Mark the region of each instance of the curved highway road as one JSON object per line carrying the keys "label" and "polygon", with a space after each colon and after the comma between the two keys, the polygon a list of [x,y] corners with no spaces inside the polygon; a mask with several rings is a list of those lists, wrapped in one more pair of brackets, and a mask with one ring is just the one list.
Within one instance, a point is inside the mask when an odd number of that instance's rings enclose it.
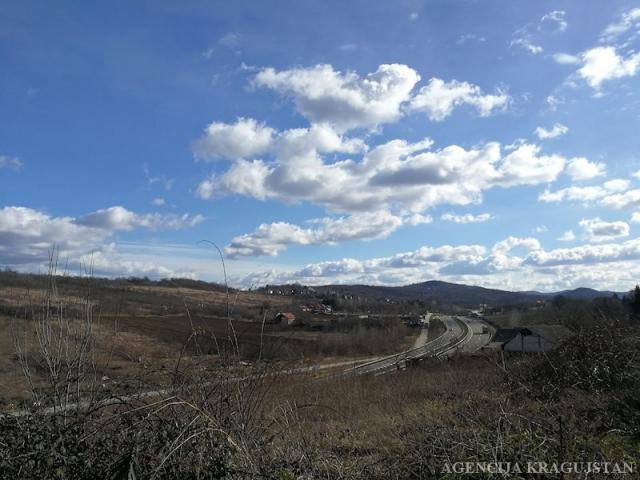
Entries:
{"label": "curved highway road", "polygon": [[483,320],[468,317],[450,316],[439,316],[446,329],[443,334],[421,346],[393,355],[374,360],[355,367],[344,373],[369,374],[380,374],[404,368],[410,362],[429,357],[446,357],[458,352],[471,353],[476,352],[491,341],[492,334],[489,326]]}

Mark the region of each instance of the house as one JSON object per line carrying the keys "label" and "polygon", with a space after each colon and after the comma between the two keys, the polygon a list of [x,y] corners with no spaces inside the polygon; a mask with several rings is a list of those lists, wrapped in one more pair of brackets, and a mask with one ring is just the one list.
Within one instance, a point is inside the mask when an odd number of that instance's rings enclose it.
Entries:
{"label": "house", "polygon": [[284,323],[289,326],[294,325],[297,323],[296,318],[294,314],[290,312],[279,312],[274,318],[274,323]]}
{"label": "house", "polygon": [[562,343],[572,337],[573,333],[567,328],[562,325],[536,325],[524,327],[499,329],[488,346],[488,348],[500,349],[505,351],[526,353],[533,352],[546,352],[555,349]]}
{"label": "house", "polygon": [[300,308],[302,312],[310,312],[314,314],[332,314],[332,308],[330,305],[326,305],[322,303],[314,303],[310,304],[301,305]]}

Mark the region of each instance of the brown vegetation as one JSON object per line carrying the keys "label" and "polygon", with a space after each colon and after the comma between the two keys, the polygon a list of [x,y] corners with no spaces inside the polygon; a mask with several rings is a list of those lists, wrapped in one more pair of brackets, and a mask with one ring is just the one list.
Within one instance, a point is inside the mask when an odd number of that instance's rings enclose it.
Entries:
{"label": "brown vegetation", "polygon": [[[384,319],[350,319],[316,331],[309,326],[295,328],[252,321],[231,322],[229,317],[198,313],[184,301],[185,312],[159,315],[143,310],[99,316],[100,303],[80,295],[59,295],[54,281],[45,289],[43,308],[32,308],[29,317],[15,324],[17,353],[11,358],[22,367],[29,410],[25,415],[0,417],[0,478],[120,479],[301,478],[382,479],[459,478],[442,472],[447,463],[459,461],[502,462],[551,461],[636,461],[640,456],[640,378],[638,326],[628,322],[603,322],[584,325],[576,339],[550,355],[530,356],[492,354],[429,361],[392,375],[355,377],[283,371],[291,362],[264,362],[270,340],[288,339],[273,346],[303,345],[302,354],[346,356],[369,349],[377,352],[384,342],[399,346],[406,342],[407,327]],[[254,340],[256,350],[242,350]],[[433,321],[431,335],[442,326]]]}

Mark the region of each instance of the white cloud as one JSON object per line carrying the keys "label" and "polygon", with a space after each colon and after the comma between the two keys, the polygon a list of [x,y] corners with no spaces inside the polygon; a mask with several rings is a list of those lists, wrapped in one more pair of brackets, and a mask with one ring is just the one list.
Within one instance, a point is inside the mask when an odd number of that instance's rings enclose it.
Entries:
{"label": "white cloud", "polygon": [[587,240],[596,242],[613,240],[621,237],[625,237],[629,235],[629,225],[625,222],[620,221],[606,222],[597,217],[592,219],[585,219],[580,221],[579,224],[583,229]]}
{"label": "white cloud", "polygon": [[236,32],[228,32],[222,37],[218,40],[219,44],[229,48],[233,48],[237,47],[240,43],[242,38],[240,34]]}
{"label": "white cloud", "polygon": [[549,130],[542,127],[537,127],[534,132],[539,139],[542,140],[555,138],[565,134],[570,130],[564,125],[559,123],[555,123],[553,127]]}
{"label": "white cloud", "polygon": [[540,147],[528,144],[524,144],[505,157],[500,167],[501,177],[497,184],[503,186],[531,185],[550,182],[556,179],[564,168],[566,161],[564,158],[558,155],[539,155]]}
{"label": "white cloud", "polygon": [[313,220],[308,223],[314,224],[316,228],[305,228],[285,222],[279,222],[268,224],[261,224],[254,232],[233,238],[230,244],[225,248],[225,252],[229,257],[248,256],[274,256],[290,245],[329,245],[351,240],[371,240],[385,237],[404,224],[414,225],[432,222],[431,217],[416,214],[405,217],[394,215],[387,211],[379,211],[356,214],[344,217],[327,217]]}
{"label": "white cloud", "polygon": [[278,71],[272,68],[265,68],[256,75],[253,81],[254,86],[270,88],[278,92],[292,97],[299,112],[312,123],[327,123],[342,131],[354,128],[369,128],[386,123],[396,121],[401,115],[401,105],[409,99],[412,90],[420,78],[416,71],[406,65],[396,64],[380,65],[376,72],[361,77],[353,72],[340,72],[325,64],[307,68],[300,68]]}
{"label": "white cloud", "polygon": [[446,213],[441,216],[441,220],[450,221],[457,223],[463,224],[470,223],[480,223],[485,222],[491,219],[491,215],[487,213],[480,214],[476,215],[470,214],[457,215],[452,213]]}
{"label": "white cloud", "polygon": [[39,262],[48,259],[49,250],[56,246],[65,252],[70,251],[74,252],[83,251],[97,245],[109,236],[110,232],[77,224],[72,217],[52,217],[39,211],[24,207],[16,207],[11,206],[0,209],[0,263],[11,265]]}
{"label": "white cloud", "polygon": [[110,231],[114,231],[118,230],[129,231],[138,228],[146,228],[154,230],[163,229],[171,229],[175,230],[192,227],[202,222],[205,218],[200,215],[193,216],[188,214],[181,215],[152,213],[146,214],[138,214],[130,211],[120,206],[116,206],[105,209],[101,209],[73,220],[78,225]]}
{"label": "white cloud", "polygon": [[631,176],[637,179],[640,179],[640,170],[637,171],[631,174]]}
{"label": "white cloud", "polygon": [[573,241],[577,238],[576,237],[573,231],[573,230],[569,230],[564,232],[561,236],[557,238],[557,240],[562,241]]}
{"label": "white cloud", "polygon": [[[392,140],[367,151],[361,160],[325,160],[314,147],[300,155],[297,149],[279,148],[274,161],[256,160],[252,161],[238,160],[223,174],[207,178],[197,187],[200,198],[211,198],[215,195],[238,194],[261,199],[275,199],[287,202],[305,201],[337,211],[348,212],[379,210],[408,211],[419,214],[429,207],[442,204],[465,205],[480,201],[484,190],[498,186],[507,187],[545,183],[555,180],[564,168],[565,159],[557,155],[541,155],[538,145],[521,144],[503,157],[498,143],[490,143],[467,150],[453,144],[440,150],[430,151],[432,140],[426,139],[412,144],[402,140]],[[354,144],[349,148],[344,147],[349,143],[341,142],[340,146],[349,150],[361,148],[361,144]]]}
{"label": "white cloud", "polygon": [[463,105],[470,105],[476,108],[483,117],[489,116],[495,110],[503,109],[508,105],[510,98],[506,93],[499,91],[492,95],[485,95],[477,85],[454,80],[447,82],[437,78],[431,78],[426,86],[421,87],[417,94],[411,99],[410,108],[415,111],[425,111],[432,121],[441,121],[450,115],[455,107]]}
{"label": "white cloud", "polygon": [[197,159],[204,160],[213,160],[221,158],[231,159],[251,157],[265,153],[271,148],[275,131],[263,123],[259,123],[253,119],[239,118],[233,125],[220,122],[213,122],[206,128],[204,133],[193,145],[193,152]]}
{"label": "white cloud", "polygon": [[565,18],[566,13],[564,11],[556,10],[543,15],[537,24],[529,24],[515,31],[513,35],[513,39],[510,43],[510,47],[517,47],[525,50],[534,55],[540,54],[545,50],[537,41],[543,33],[550,33],[554,34],[563,32],[567,29],[568,24]]}
{"label": "white cloud", "polygon": [[416,250],[385,257],[380,257],[363,260],[348,258],[311,264],[300,269],[283,272],[253,270],[252,274],[243,279],[236,279],[235,284],[256,285],[298,282],[311,285],[333,283],[404,285],[435,278],[455,282],[514,290],[539,290],[546,291],[588,286],[595,288],[624,290],[631,287],[636,281],[632,273],[637,270],[640,257],[640,239],[634,239],[623,243],[591,244],[545,251],[536,239],[510,237],[495,244],[490,251],[479,245],[461,245],[425,246]]}
{"label": "white cloud", "polygon": [[409,19],[410,21],[414,21],[418,19],[419,18],[419,14],[416,12],[412,12],[411,14],[410,12]]}
{"label": "white cloud", "polygon": [[635,75],[640,67],[640,53],[629,54],[626,58],[618,54],[615,47],[611,46],[601,46],[589,50],[583,53],[582,58],[583,65],[576,73],[585,80],[589,86],[595,89],[599,89],[602,83],[608,80],[621,78]]}
{"label": "white cloud", "polygon": [[267,198],[268,193],[265,184],[268,177],[271,172],[270,168],[262,160],[255,160],[250,162],[245,160],[237,160],[220,178],[213,175],[203,180],[198,186],[196,192],[197,196],[203,199],[211,199],[217,194],[227,194],[231,193],[249,196],[262,200]]}
{"label": "white cloud", "polygon": [[607,191],[612,192],[621,192],[626,190],[630,188],[631,182],[626,179],[613,179],[608,181],[604,182],[603,186]]}
{"label": "white cloud", "polygon": [[568,25],[567,21],[565,20],[566,12],[560,10],[556,10],[550,12],[546,14],[541,18],[540,25],[540,30],[546,30],[550,31],[554,33],[563,32],[567,29]]}
{"label": "white cloud", "polygon": [[429,215],[425,215],[417,213],[413,213],[403,218],[404,223],[414,226],[426,224],[429,224],[433,222],[433,218]]}
{"label": "white cloud", "polygon": [[54,217],[30,208],[9,206],[0,209],[0,263],[7,265],[30,265],[36,268],[48,259],[50,253],[54,248],[58,249],[61,257],[73,262],[90,252],[105,251],[105,241],[119,230],[130,230],[134,228],[182,228],[191,226],[201,220],[199,216],[161,216],[157,214],[138,215],[121,207],[99,210],[81,218],[65,217]]}
{"label": "white cloud", "polygon": [[631,220],[629,220],[633,223],[640,223],[640,212],[634,212],[632,215]]}
{"label": "white cloud", "polygon": [[601,200],[601,204],[606,207],[612,208],[617,210],[627,208],[640,206],[640,189],[633,189],[622,193],[618,193],[610,195],[605,197]]}
{"label": "white cloud", "polygon": [[310,283],[317,283],[317,280],[356,274],[361,275],[371,275],[371,278],[377,278],[381,275],[394,275],[398,278],[407,278],[397,274],[403,270],[426,269],[435,273],[440,266],[454,262],[475,261],[480,260],[487,249],[478,245],[470,245],[452,246],[446,245],[439,247],[433,247],[425,246],[413,251],[402,253],[387,257],[374,258],[369,260],[343,259],[335,261],[327,261],[308,265],[297,272],[293,273],[293,278],[304,278]]}
{"label": "white cloud", "polygon": [[570,248],[562,248],[549,251],[539,250],[534,252],[527,258],[526,263],[531,265],[540,266],[573,265],[578,264],[591,265],[601,263],[616,262],[628,260],[635,260],[640,258],[640,238],[636,238],[622,243],[613,243],[594,245],[582,245]]}
{"label": "white cloud", "polygon": [[640,25],[640,8],[633,8],[628,11],[623,13],[616,22],[609,24],[602,33],[601,40],[609,42],[613,40],[620,35],[628,31],[634,27]]}
{"label": "white cloud", "polygon": [[589,203],[596,201],[602,202],[606,198],[619,192],[623,192],[629,188],[630,182],[625,179],[613,179],[600,186],[589,186],[579,187],[573,186],[558,190],[554,192],[546,190],[538,197],[539,200],[545,202],[576,201]]}
{"label": "white cloud", "polygon": [[524,35],[526,36],[520,36],[511,41],[510,47],[516,46],[522,48],[535,55],[542,53],[544,50],[542,46],[534,44],[529,37],[530,36]]}
{"label": "white cloud", "polygon": [[541,245],[537,239],[530,237],[516,237],[510,236],[503,240],[496,243],[492,250],[493,253],[506,254],[513,250],[514,248],[518,247],[522,247],[530,251],[533,251],[541,249]]}
{"label": "white cloud", "polygon": [[581,58],[577,56],[565,53],[556,53],[551,56],[556,63],[566,65],[576,65],[581,62]]}
{"label": "white cloud", "polygon": [[564,103],[564,99],[553,95],[550,95],[546,97],[545,101],[551,111],[556,111],[558,106]]}
{"label": "white cloud", "polygon": [[601,162],[590,162],[587,158],[579,157],[570,160],[567,166],[567,173],[574,181],[581,181],[595,178],[596,177],[605,175],[606,171],[606,165]]}
{"label": "white cloud", "polygon": [[20,170],[23,165],[19,158],[10,156],[0,155],[0,169],[5,168],[10,168],[16,170]]}
{"label": "white cloud", "polygon": [[165,199],[160,197],[159,197],[152,199],[152,205],[160,207],[165,205],[166,203]]}
{"label": "white cloud", "polygon": [[173,278],[189,278],[194,279],[198,276],[192,271],[187,269],[181,270],[176,270],[153,261],[132,259],[127,258],[120,254],[114,245],[110,245],[105,248],[84,255],[78,258],[71,258],[67,268],[79,270],[82,273],[89,268],[93,275],[111,277],[127,277],[131,276],[142,277],[146,276],[152,279]]}
{"label": "white cloud", "polygon": [[439,121],[449,116],[455,107],[466,104],[475,107],[482,116],[487,116],[496,110],[505,108],[511,99],[507,94],[499,90],[492,94],[484,94],[479,86],[455,80],[448,82],[434,77],[413,96],[412,91],[421,78],[416,71],[406,65],[398,64],[379,65],[377,71],[362,77],[353,72],[335,71],[331,65],[317,65],[313,67],[277,71],[272,68],[264,68],[253,79],[253,86],[269,88],[292,98],[298,111],[313,124],[327,124],[340,133],[355,128],[374,128],[383,124],[397,121],[405,112],[404,108],[407,103],[407,111],[425,111],[432,120]]}

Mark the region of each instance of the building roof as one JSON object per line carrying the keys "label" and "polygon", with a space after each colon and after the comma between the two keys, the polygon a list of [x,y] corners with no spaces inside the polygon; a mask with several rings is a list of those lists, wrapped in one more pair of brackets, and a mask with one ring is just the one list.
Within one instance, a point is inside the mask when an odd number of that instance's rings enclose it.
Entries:
{"label": "building roof", "polygon": [[492,340],[493,343],[506,343],[510,341],[514,338],[519,334],[521,329],[517,328],[502,328],[497,330],[493,339]]}
{"label": "building roof", "polygon": [[573,332],[563,325],[534,325],[530,326],[524,326],[516,328],[504,328],[498,329],[492,341],[494,343],[507,343],[514,339],[518,334],[539,336],[552,343],[561,343],[574,335]]}
{"label": "building roof", "polygon": [[534,334],[538,335],[546,340],[550,342],[557,343],[561,343],[574,336],[574,333],[569,329],[563,325],[537,325],[533,326],[527,327]]}

